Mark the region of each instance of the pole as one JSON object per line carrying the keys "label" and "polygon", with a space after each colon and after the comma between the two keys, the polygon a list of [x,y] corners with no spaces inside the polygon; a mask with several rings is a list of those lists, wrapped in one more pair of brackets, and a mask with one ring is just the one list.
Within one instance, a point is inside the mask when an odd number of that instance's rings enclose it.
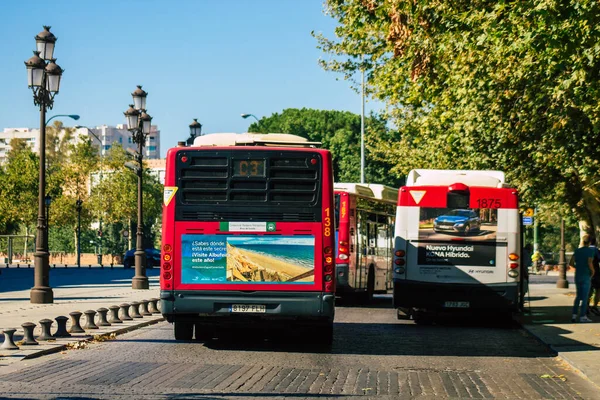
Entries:
{"label": "pole", "polygon": [[149,289],[149,283],[146,272],[145,252],[143,248],[143,209],[142,205],[143,199],[142,195],[143,171],[142,165],[143,155],[144,135],[141,125],[140,127],[138,135],[139,170],[137,170],[138,180],[138,215],[136,241],[136,250],[134,254],[135,262],[135,275],[132,280],[132,289]]}
{"label": "pole", "polygon": [[565,222],[563,218],[561,218],[560,240],[559,261],[559,277],[557,281],[556,287],[565,289],[569,287],[569,284],[566,278],[566,268],[565,245]]}
{"label": "pole", "polygon": [[364,126],[365,99],[364,67],[364,65],[361,69],[361,139],[360,158],[361,156],[360,165],[361,172],[360,177],[360,182],[365,184],[365,149]]}
{"label": "pole", "polygon": [[46,114],[46,103],[45,99],[40,102],[40,136],[39,149],[40,155],[39,178],[38,211],[36,245],[36,251],[34,254],[34,286],[31,290],[30,295],[30,302],[36,304],[53,303],[53,291],[49,284],[49,258],[47,238],[47,222],[45,216],[45,188],[46,182],[45,178],[46,146],[46,128],[45,124]]}
{"label": "pole", "polygon": [[77,267],[79,268],[81,265],[80,261],[81,257],[81,216],[82,202],[79,198],[76,203],[76,206],[78,214],[77,236],[77,249],[76,247],[77,255]]}
{"label": "pole", "polygon": [[534,250],[533,248],[534,254],[538,252],[539,248],[538,237],[538,223],[537,210],[537,206],[534,210],[534,223],[533,242]]}

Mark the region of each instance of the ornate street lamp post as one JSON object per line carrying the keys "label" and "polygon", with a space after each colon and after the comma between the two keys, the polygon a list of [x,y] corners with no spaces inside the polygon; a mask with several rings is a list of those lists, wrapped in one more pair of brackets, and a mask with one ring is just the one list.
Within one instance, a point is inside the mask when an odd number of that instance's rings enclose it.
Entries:
{"label": "ornate street lamp post", "polygon": [[[263,127],[261,125],[260,121],[254,114],[244,113],[240,116],[244,119],[246,119],[250,117],[254,118],[257,122],[260,133],[261,132],[263,131]],[[264,133],[266,133],[265,131]]]}
{"label": "ornate street lamp post", "polygon": [[135,266],[135,275],[132,280],[132,289],[149,289],[149,283],[146,273],[146,258],[143,246],[143,209],[142,205],[143,163],[143,147],[150,132],[152,117],[146,113],[146,100],[147,92],[143,91],[141,85],[138,85],[136,90],[132,94],[134,104],[130,106],[128,110],[123,113],[127,119],[128,130],[132,133],[132,141],[138,145],[138,151],[131,152],[137,164],[129,162],[124,165],[136,172],[138,179],[138,195],[137,202],[138,214],[136,244],[136,250],[134,254]]}
{"label": "ornate street lamp post", "polygon": [[53,55],[55,43],[57,39],[50,31],[50,26],[44,26],[44,30],[35,37],[37,49],[32,57],[25,62],[28,74],[28,86],[32,89],[34,97],[34,104],[40,107],[40,130],[39,151],[40,155],[39,176],[38,212],[36,242],[36,251],[34,255],[34,285],[30,293],[30,303],[53,303],[53,292],[49,282],[49,257],[47,235],[47,222],[45,214],[45,196],[46,182],[45,178],[46,150],[46,111],[53,108],[54,96],[59,93],[60,82],[63,71],[55,62]]}
{"label": "ornate street lamp post", "polygon": [[187,145],[189,146],[193,145],[194,139],[199,136],[201,135],[202,124],[199,123],[195,117],[192,122],[189,126],[190,132],[190,136],[186,141]]}
{"label": "ornate street lamp post", "polygon": [[81,214],[83,201],[79,198],[76,202],[77,218],[77,246],[76,250],[77,254],[77,267],[81,266],[80,258],[81,260]]}
{"label": "ornate street lamp post", "polygon": [[565,245],[565,223],[564,218],[561,218],[560,240],[559,261],[559,277],[557,281],[557,288],[561,288],[565,289],[569,287],[568,279],[567,281],[566,276],[566,268]]}

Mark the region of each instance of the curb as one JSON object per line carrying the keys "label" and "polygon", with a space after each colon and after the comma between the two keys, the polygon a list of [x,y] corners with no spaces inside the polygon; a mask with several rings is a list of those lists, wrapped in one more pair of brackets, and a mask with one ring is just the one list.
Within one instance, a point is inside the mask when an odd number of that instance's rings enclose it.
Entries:
{"label": "curb", "polygon": [[596,387],[600,388],[600,386],[591,379],[590,379],[588,375],[571,360],[560,352],[555,349],[552,345],[545,342],[541,338],[526,327],[526,325],[522,324],[518,321],[517,321],[520,325],[522,330],[526,332],[535,339],[541,344],[548,348],[553,355],[563,361],[571,367],[575,372],[579,374]]}
{"label": "curb", "polygon": [[155,319],[142,322],[138,324],[132,325],[113,331],[106,332],[96,335],[84,337],[78,340],[76,340],[47,349],[41,350],[27,355],[22,358],[22,360],[35,358],[69,349],[72,344],[91,342],[100,338],[108,338],[112,335],[118,336],[150,325],[156,324],[166,320],[162,317],[160,317]]}

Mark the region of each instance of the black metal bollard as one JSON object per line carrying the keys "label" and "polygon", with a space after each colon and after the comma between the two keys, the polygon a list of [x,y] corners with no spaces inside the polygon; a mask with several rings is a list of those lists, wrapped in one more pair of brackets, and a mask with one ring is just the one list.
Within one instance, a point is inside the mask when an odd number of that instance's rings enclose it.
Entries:
{"label": "black metal bollard", "polygon": [[38,341],[41,340],[45,341],[50,340],[54,340],[54,338],[51,333],[51,326],[53,323],[53,321],[49,319],[43,319],[39,321],[41,328],[42,333],[37,339]]}
{"label": "black metal bollard", "polygon": [[109,317],[108,322],[112,324],[113,323],[122,323],[122,322],[118,315],[120,307],[115,305],[109,307],[110,312],[110,316]]}
{"label": "black metal bollard", "polygon": [[149,300],[141,300],[140,304],[139,311],[142,316],[152,316],[152,314],[148,309]]}
{"label": "black metal bollard", "polygon": [[111,326],[107,319],[107,314],[109,310],[107,308],[103,308],[103,307],[97,310],[99,317],[97,325],[100,327],[101,326]]}
{"label": "black metal bollard", "polygon": [[14,339],[14,334],[17,330],[14,328],[9,328],[2,330],[3,335],[4,333],[4,341],[0,348],[4,350],[17,350],[20,348],[15,344]]}
{"label": "black metal bollard", "polygon": [[55,318],[55,319],[57,323],[57,330],[53,336],[58,338],[61,337],[71,337],[71,335],[67,330],[67,325],[68,317],[64,316],[59,316]]}
{"label": "black metal bollard", "polygon": [[85,333],[85,330],[81,327],[80,323],[80,319],[82,315],[82,313],[78,311],[75,311],[68,314],[71,316],[71,326],[69,330],[70,333]]}
{"label": "black metal bollard", "polygon": [[120,319],[123,321],[129,321],[134,319],[129,315],[129,312],[130,304],[126,303],[122,303],[120,306],[121,311],[121,315]]}
{"label": "black metal bollard", "polygon": [[149,300],[148,307],[148,311],[153,314],[157,314],[160,313],[160,312],[157,307],[157,302],[160,300],[156,298],[152,298]]}
{"label": "black metal bollard", "polygon": [[142,318],[144,317],[140,314],[139,309],[140,303],[136,301],[132,302],[131,303],[131,308],[130,310],[131,314],[130,314],[132,318]]}
{"label": "black metal bollard", "polygon": [[34,339],[34,329],[36,325],[36,324],[30,322],[26,322],[21,325],[23,329],[24,333],[23,338],[22,345],[36,345],[40,344]]}
{"label": "black metal bollard", "polygon": [[96,311],[92,310],[87,310],[83,312],[86,316],[86,322],[83,327],[83,328],[87,330],[92,329],[99,329],[99,327],[95,324],[94,319],[95,319]]}

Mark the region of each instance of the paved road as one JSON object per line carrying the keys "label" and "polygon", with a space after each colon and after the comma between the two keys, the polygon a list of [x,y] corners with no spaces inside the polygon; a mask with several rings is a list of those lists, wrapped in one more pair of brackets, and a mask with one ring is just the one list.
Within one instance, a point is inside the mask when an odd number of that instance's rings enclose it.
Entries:
{"label": "paved road", "polygon": [[127,399],[184,398],[199,396],[204,399],[291,398],[336,398],[362,396],[386,399],[410,398],[431,399],[468,398],[533,399],[600,399],[600,390],[552,355],[545,346],[515,326],[499,326],[479,321],[463,321],[430,326],[419,326],[409,321],[397,321],[388,296],[381,296],[373,307],[337,307],[334,343],[332,349],[323,349],[285,337],[273,342],[249,337],[246,330],[236,332],[236,341],[213,340],[205,343],[173,341],[171,324],[163,323],[124,335],[112,341],[95,344],[84,350],[74,350],[12,365],[0,370],[0,394],[12,398],[120,398]]}

